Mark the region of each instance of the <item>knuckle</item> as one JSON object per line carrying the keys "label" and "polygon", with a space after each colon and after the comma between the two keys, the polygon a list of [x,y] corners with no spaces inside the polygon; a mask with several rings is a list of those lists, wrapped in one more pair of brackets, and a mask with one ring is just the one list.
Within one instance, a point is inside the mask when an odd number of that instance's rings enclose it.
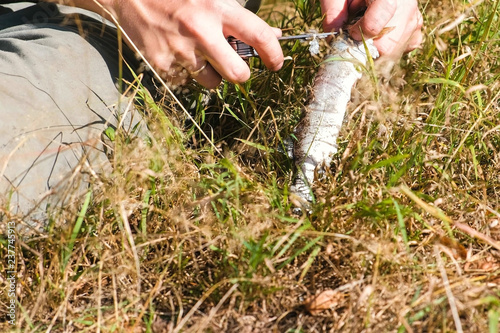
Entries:
{"label": "knuckle", "polygon": [[172,63],[172,62],[167,59],[166,58],[166,57],[158,53],[154,53],[149,57],[150,61],[153,65],[154,66],[162,70],[167,70],[171,67]]}
{"label": "knuckle", "polygon": [[201,38],[204,37],[204,32],[206,28],[199,19],[190,19],[192,20],[182,22],[182,27],[180,30],[184,31],[185,34],[189,36],[193,36],[197,38]]}

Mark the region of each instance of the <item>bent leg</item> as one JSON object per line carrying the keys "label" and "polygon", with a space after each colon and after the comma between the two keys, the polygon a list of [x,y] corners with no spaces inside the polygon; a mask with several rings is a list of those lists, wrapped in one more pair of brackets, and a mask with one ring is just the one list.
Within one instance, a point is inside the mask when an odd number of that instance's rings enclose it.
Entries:
{"label": "bent leg", "polygon": [[76,18],[61,14],[57,10],[65,7],[48,4],[40,4],[0,16],[0,55],[0,113],[2,120],[0,124],[0,207],[8,206],[10,211],[3,214],[15,214],[31,224],[45,224],[47,219],[47,209],[53,211],[64,207],[72,198],[71,193],[80,193],[94,175],[111,170],[100,135],[106,128],[116,126],[123,110],[120,106],[121,96],[116,87],[119,60],[115,30],[84,16]]}

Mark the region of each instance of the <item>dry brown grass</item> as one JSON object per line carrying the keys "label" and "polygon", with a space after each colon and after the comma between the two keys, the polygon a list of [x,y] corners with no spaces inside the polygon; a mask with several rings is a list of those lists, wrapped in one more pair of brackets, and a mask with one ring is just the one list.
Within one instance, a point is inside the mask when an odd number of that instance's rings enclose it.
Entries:
{"label": "dry brown grass", "polygon": [[[497,1],[484,2],[467,11],[467,17],[452,30],[438,34],[440,29],[471,5],[454,2],[421,4],[426,8],[426,39],[423,48],[405,57],[392,71],[380,70],[380,100],[366,99],[374,90],[359,85],[341,143],[341,150],[317,194],[318,202],[309,216],[291,216],[288,188],[293,170],[291,161],[275,149],[296,124],[315,69],[313,61],[302,48],[279,74],[263,73],[255,60],[253,80],[240,88],[225,84],[211,105],[197,110],[197,120],[223,153],[218,155],[200,134],[181,118],[167,96],[161,109],[151,104],[152,141],[117,142],[114,173],[102,179],[102,186],[93,186],[93,199],[66,265],[61,259],[75,223],[60,224],[44,236],[18,242],[19,283],[17,292],[19,315],[16,331],[233,332],[497,332],[500,313],[500,201],[500,171],[499,14]],[[315,23],[318,17],[288,9],[288,13],[277,19],[285,27],[300,27],[303,17]],[[307,298],[326,290],[333,290],[325,300],[331,308],[315,312]],[[489,33],[486,29],[490,14],[493,18]]]}

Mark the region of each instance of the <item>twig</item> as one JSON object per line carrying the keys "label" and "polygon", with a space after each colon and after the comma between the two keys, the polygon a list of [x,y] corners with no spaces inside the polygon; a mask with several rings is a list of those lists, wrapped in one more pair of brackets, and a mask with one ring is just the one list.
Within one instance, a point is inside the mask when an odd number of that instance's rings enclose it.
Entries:
{"label": "twig", "polygon": [[469,226],[462,223],[457,222],[453,222],[454,226],[458,229],[469,235],[482,241],[493,247],[498,250],[500,250],[500,243],[492,238],[474,229]]}
{"label": "twig", "polygon": [[440,252],[437,246],[435,246],[434,249],[435,254],[439,270],[440,270],[446,293],[450,307],[454,321],[457,333],[463,333],[463,331],[459,315],[454,296],[450,287],[449,282],[446,271],[443,264]]}
{"label": "twig", "polygon": [[98,285],[97,306],[98,315],[97,322],[97,332],[99,333],[101,332],[102,320],[102,305],[101,303],[103,291],[102,293],[102,275],[103,267],[103,263],[102,259],[99,263],[98,281]]}
{"label": "twig", "polygon": [[126,233],[126,236],[130,246],[133,255],[137,277],[137,294],[140,299],[141,291],[141,281],[140,262],[132,232],[128,219],[123,202],[120,202],[120,213]]}

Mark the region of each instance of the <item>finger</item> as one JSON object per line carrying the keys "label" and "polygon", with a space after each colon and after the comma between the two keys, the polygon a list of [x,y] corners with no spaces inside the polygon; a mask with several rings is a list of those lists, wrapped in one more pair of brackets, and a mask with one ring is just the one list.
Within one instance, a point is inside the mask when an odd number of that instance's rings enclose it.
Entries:
{"label": "finger", "polygon": [[187,82],[190,76],[199,69],[206,67],[207,61],[203,58],[199,56],[196,56],[194,52],[179,52],[175,53],[170,53],[168,57],[164,56],[157,56],[155,61],[152,66],[169,87],[175,87],[183,85]]}
{"label": "finger", "polygon": [[206,41],[200,46],[201,50],[213,69],[221,76],[230,82],[237,83],[243,82],[249,79],[250,75],[250,69],[246,63],[235,51],[227,41],[223,35],[219,34],[218,36],[212,36],[211,41]]}
{"label": "finger", "polygon": [[380,39],[375,39],[374,44],[378,51],[380,56],[385,56],[389,55],[394,58],[399,58],[403,53],[406,43],[402,43],[397,36],[392,36],[389,32],[389,34]]}
{"label": "finger", "polygon": [[279,70],[283,64],[283,53],[279,42],[276,35],[276,30],[272,28],[265,22],[257,16],[248,11],[239,11],[224,20],[224,34],[227,36],[231,35],[239,39],[245,43],[255,48],[265,65],[271,70]]}
{"label": "finger", "polygon": [[[378,50],[381,56],[390,55],[394,57],[399,57],[404,53],[412,50],[420,45],[422,39],[422,35],[421,31],[422,23],[418,18],[420,13],[418,12],[415,14],[409,16],[413,18],[407,20],[407,23],[404,29],[394,29],[380,38],[374,40],[374,43]],[[401,26],[401,23],[391,21],[388,25]]]}
{"label": "finger", "polygon": [[210,63],[207,63],[206,67],[199,73],[197,75],[193,76],[193,80],[194,79],[203,86],[209,89],[213,89],[217,87],[221,82],[222,78],[220,74],[212,67]]}
{"label": "finger", "polygon": [[189,75],[192,78],[205,87],[209,89],[216,88],[220,83],[222,79],[220,75],[203,56],[197,54],[197,52],[191,52],[183,55],[179,52],[178,56],[182,61],[182,66]]}
{"label": "finger", "polygon": [[324,16],[323,27],[324,31],[329,32],[334,30],[338,30],[344,26],[348,19],[348,4],[346,0],[321,0],[321,6],[322,12]]}
{"label": "finger", "polygon": [[409,52],[415,49],[420,47],[422,43],[423,37],[422,29],[423,25],[423,19],[422,15],[419,11],[417,17],[416,29],[411,36],[408,42],[407,48],[406,48],[405,52]]}
{"label": "finger", "polygon": [[423,36],[422,32],[419,30],[413,34],[409,41],[406,49],[405,52],[409,52],[414,50],[418,48],[420,48],[421,44],[422,44]]}
{"label": "finger", "polygon": [[381,35],[374,39],[374,44],[377,48],[381,56],[385,56],[390,55],[391,57],[398,58],[403,54],[405,49],[407,45],[408,40],[411,36],[414,30],[414,26],[409,25],[404,28],[400,29],[397,28],[393,29],[386,33],[382,32]]}
{"label": "finger", "polygon": [[278,28],[275,27],[271,27],[274,33],[277,38],[282,37],[282,30]]}
{"label": "finger", "polygon": [[350,35],[357,40],[361,40],[361,35],[360,28],[365,38],[373,38],[380,34],[389,22],[393,18],[397,8],[397,0],[376,0],[369,5],[363,17],[355,24],[350,29]]}

